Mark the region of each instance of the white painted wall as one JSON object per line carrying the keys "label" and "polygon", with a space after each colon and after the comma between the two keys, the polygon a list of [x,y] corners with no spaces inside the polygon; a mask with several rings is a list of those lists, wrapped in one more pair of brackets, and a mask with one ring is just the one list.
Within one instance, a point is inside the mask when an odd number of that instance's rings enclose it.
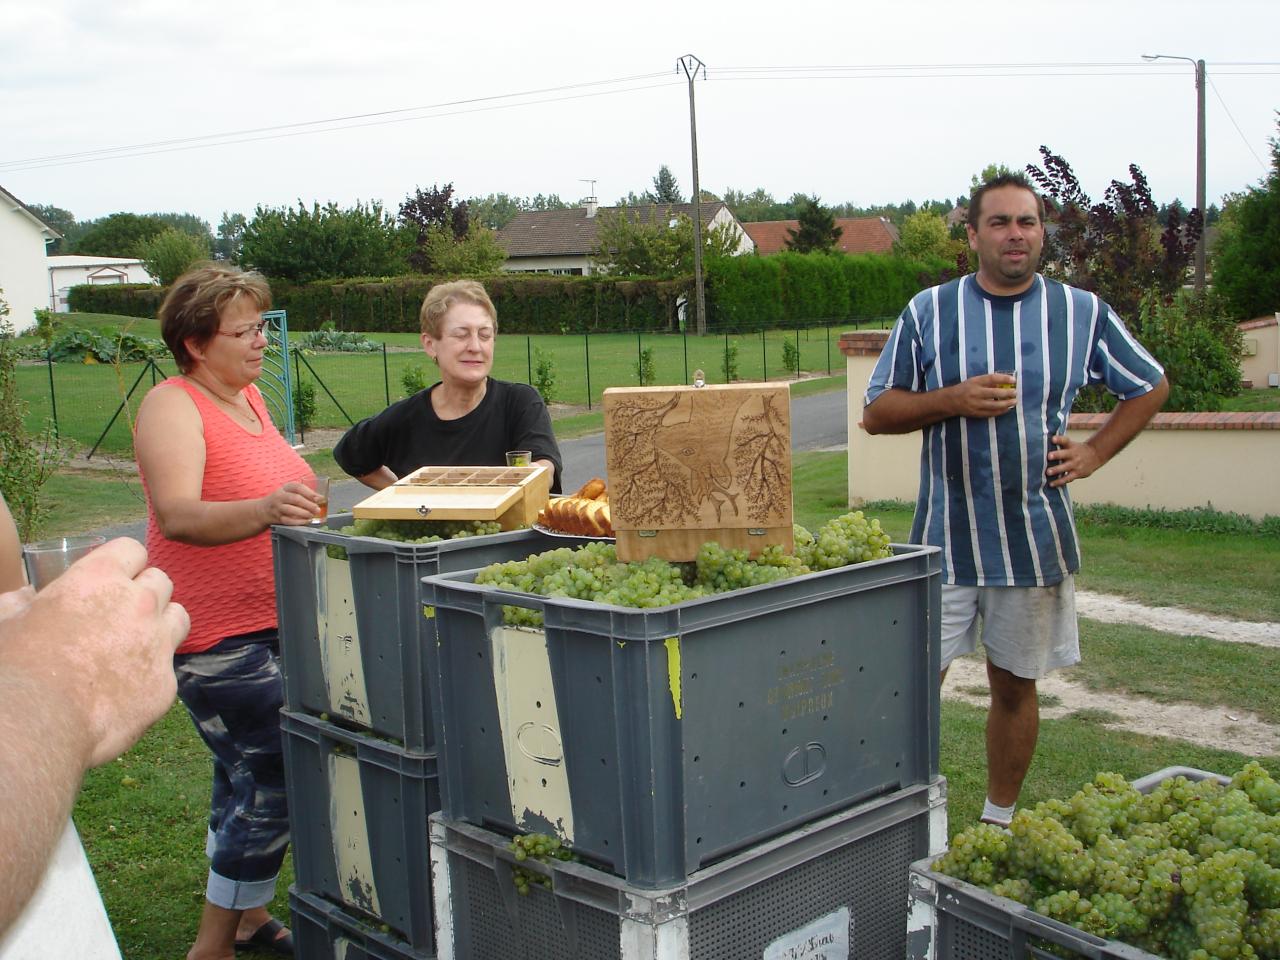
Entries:
{"label": "white painted wall", "polygon": [[49,307],[48,275],[45,263],[45,240],[53,238],[54,234],[29,211],[4,191],[0,189],[0,288],[9,307],[9,319],[18,334],[35,324],[34,309]]}

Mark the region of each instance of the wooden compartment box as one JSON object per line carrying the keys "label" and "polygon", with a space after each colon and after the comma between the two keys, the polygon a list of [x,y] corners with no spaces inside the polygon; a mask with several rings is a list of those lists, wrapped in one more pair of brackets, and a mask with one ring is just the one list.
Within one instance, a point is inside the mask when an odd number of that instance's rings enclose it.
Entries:
{"label": "wooden compartment box", "polygon": [[534,465],[521,467],[483,466],[423,467],[367,498],[352,509],[356,519],[498,520],[503,531],[531,526],[548,500],[552,472],[545,467]]}

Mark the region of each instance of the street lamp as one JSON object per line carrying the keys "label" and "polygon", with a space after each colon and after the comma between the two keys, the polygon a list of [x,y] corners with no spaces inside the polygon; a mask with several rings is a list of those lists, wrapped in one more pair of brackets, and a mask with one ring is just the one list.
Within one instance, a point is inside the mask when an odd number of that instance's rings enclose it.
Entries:
{"label": "street lamp", "polygon": [[1195,69],[1195,82],[1197,93],[1197,164],[1196,207],[1201,213],[1201,229],[1196,248],[1196,263],[1195,286],[1197,291],[1202,291],[1205,283],[1205,259],[1206,183],[1205,93],[1206,82],[1205,69],[1205,60],[1175,55],[1145,55],[1141,58],[1150,61],[1165,59],[1183,60],[1192,64]]}

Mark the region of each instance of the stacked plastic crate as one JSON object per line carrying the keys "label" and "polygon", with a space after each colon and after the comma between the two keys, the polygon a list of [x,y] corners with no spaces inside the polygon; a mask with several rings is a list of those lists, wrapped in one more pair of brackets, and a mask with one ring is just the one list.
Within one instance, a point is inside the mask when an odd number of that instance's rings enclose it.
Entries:
{"label": "stacked plastic crate", "polygon": [[[945,786],[938,776],[939,562],[934,549],[898,546],[893,557],[661,608],[637,610],[497,590],[474,583],[475,571],[430,576],[423,581],[421,602],[434,610],[439,639],[426,648],[440,752],[441,813],[431,817],[438,955],[459,960],[531,960],[578,957],[596,960],[708,960],[902,957],[905,953],[909,866],[945,844]],[[522,858],[509,842],[520,834],[547,834],[572,849],[576,862]],[[540,629],[504,626],[504,606],[534,609],[544,622]]]}
{"label": "stacked plastic crate", "polygon": [[286,707],[282,715],[295,882],[291,895],[298,956],[416,960],[436,956],[427,816],[441,807],[437,741],[429,700],[424,651],[435,643],[435,625],[417,601],[422,576],[526,557],[561,543],[529,530],[426,544],[410,544],[346,534],[351,517],[340,515],[321,527],[274,527],[273,537]]}

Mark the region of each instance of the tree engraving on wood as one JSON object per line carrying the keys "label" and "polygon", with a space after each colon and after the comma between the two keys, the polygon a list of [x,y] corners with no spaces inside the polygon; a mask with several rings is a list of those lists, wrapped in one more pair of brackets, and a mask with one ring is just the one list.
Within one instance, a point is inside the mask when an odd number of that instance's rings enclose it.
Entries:
{"label": "tree engraving on wood", "polygon": [[754,391],[663,391],[614,397],[606,409],[610,495],[614,522],[630,529],[670,529],[765,526],[789,522],[791,506],[789,412],[784,391],[766,390]]}

